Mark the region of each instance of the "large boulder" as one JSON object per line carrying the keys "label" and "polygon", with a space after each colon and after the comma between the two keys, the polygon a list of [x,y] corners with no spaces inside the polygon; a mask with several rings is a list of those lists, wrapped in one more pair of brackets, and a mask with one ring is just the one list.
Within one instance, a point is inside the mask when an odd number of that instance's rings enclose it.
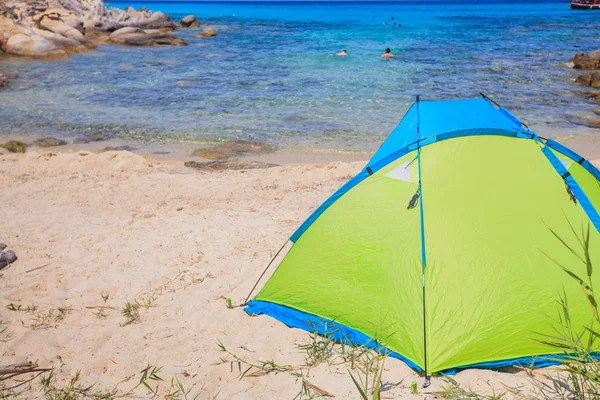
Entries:
{"label": "large boulder", "polygon": [[180,20],[180,25],[185,28],[199,28],[201,24],[200,23],[194,15],[188,15]]}
{"label": "large boulder", "polygon": [[578,52],[575,56],[570,59],[568,65],[575,69],[590,70],[600,69],[600,50],[597,50],[586,54],[582,52]]}
{"label": "large boulder", "polygon": [[87,52],[89,47],[96,46],[86,42],[87,46],[76,40],[48,31],[41,29],[33,28],[34,32],[35,32],[47,40],[51,42],[56,46],[63,49],[69,53],[82,53]]}
{"label": "large boulder", "polygon": [[139,28],[129,27],[125,27],[117,30],[110,35],[109,40],[111,43],[127,45],[142,46],[167,45],[176,45],[174,46],[187,45],[183,39],[175,37],[168,33],[163,32],[157,29],[153,30],[144,30]]}
{"label": "large boulder", "polygon": [[197,38],[201,38],[212,37],[217,36],[217,33],[215,29],[211,28],[205,28],[200,34],[196,35]]}
{"label": "large boulder", "polygon": [[[76,40],[82,43],[86,42],[86,38],[81,31],[66,24],[57,16],[43,15],[37,22],[38,28],[46,30],[68,38]],[[83,22],[82,24],[82,30],[83,28]]]}
{"label": "large boulder", "polygon": [[166,31],[172,31],[176,29],[175,23],[171,20],[169,16],[161,12],[153,12],[143,9],[136,11],[131,8],[128,8],[115,18],[117,22],[126,27],[135,27],[143,29],[160,29]]}
{"label": "large boulder", "polygon": [[[34,17],[33,16],[33,21],[39,23],[44,16],[51,19],[58,20],[69,27],[77,30],[83,35],[85,35],[85,30],[84,21],[82,16],[74,14],[72,11],[64,9],[48,9],[42,13]],[[59,32],[55,32],[58,33],[63,33]]]}
{"label": "large boulder", "polygon": [[22,33],[19,33],[8,38],[6,45],[6,52],[10,54],[35,58],[48,59],[62,59],[67,58],[67,54],[64,49],[60,48],[41,36],[35,35],[30,36]]}

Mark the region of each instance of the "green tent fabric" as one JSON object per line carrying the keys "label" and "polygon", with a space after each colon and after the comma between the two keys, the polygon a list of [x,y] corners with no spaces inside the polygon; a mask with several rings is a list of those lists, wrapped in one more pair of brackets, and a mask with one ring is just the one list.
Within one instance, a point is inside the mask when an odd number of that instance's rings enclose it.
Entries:
{"label": "green tent fabric", "polygon": [[[567,295],[574,327],[584,327],[593,321],[593,314],[578,282],[556,265],[560,263],[587,280],[586,267],[567,246],[584,255],[578,237],[589,231],[590,254],[593,265],[600,265],[600,194],[599,171],[582,157],[553,140],[542,139],[511,114],[484,98],[467,100],[416,102],[364,169],[320,206],[291,237],[293,245],[264,287],[246,307],[248,314],[267,314],[290,326],[325,334],[342,341],[374,347],[385,346],[392,356],[402,359],[415,370],[432,373],[470,367],[497,367],[510,365],[545,366],[556,362],[558,351],[540,342],[542,335],[555,335],[558,301],[563,293]],[[599,272],[590,278],[596,286],[600,285]]]}

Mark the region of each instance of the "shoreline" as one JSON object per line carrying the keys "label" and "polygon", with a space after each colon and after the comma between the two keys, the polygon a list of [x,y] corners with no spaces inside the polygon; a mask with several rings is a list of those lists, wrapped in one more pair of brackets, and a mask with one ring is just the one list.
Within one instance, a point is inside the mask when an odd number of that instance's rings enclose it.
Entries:
{"label": "shoreline", "polygon": [[[23,135],[0,135],[0,157],[5,154],[14,154],[1,147],[4,142],[15,141],[21,142],[27,145],[26,152],[74,154],[80,152],[89,152],[99,154],[108,151],[123,151],[171,165],[182,165],[187,161],[206,162],[219,160],[238,161],[255,161],[280,165],[301,164],[314,164],[334,162],[367,162],[380,145],[375,145],[373,150],[336,150],[332,147],[300,146],[275,146],[257,141],[235,140],[226,139],[221,141],[207,142],[173,141],[150,141],[128,140],[120,138],[111,138],[85,143],[74,143],[74,139],[52,138],[56,140],[65,140],[67,144],[47,147],[39,146],[32,142],[30,137]],[[585,158],[591,160],[600,160],[600,136],[585,136],[572,135],[568,136],[548,136],[570,148]],[[193,153],[200,149],[209,150],[217,148],[225,143],[248,143],[271,147],[273,151],[262,152],[251,149],[246,153],[237,154],[226,156],[221,159],[205,158]]]}

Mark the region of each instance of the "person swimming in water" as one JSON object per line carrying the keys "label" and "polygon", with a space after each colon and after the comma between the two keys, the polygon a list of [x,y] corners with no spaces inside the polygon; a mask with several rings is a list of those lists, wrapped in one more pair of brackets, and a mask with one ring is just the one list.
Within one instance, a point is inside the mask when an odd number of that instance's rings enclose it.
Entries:
{"label": "person swimming in water", "polygon": [[393,58],[395,57],[393,53],[391,53],[391,49],[386,47],[384,55],[383,53],[381,57],[381,58],[388,59]]}
{"label": "person swimming in water", "polygon": [[347,50],[345,49],[342,50],[342,51],[336,54],[336,56],[343,57],[343,56],[347,56],[348,54]]}

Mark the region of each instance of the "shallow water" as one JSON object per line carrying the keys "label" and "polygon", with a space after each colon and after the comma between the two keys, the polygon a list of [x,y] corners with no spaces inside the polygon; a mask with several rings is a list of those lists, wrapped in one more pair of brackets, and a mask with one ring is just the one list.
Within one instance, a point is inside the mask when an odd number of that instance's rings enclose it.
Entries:
{"label": "shallow water", "polygon": [[[195,39],[196,30],[181,30],[176,33],[190,44],[186,47],[142,48],[105,45],[92,52],[56,62],[27,62],[17,59],[0,60],[0,69],[20,75],[8,89],[0,91],[0,132],[10,135],[41,136],[76,136],[92,132],[132,140],[202,140],[226,137],[259,139],[285,147],[319,147],[341,150],[372,150],[392,130],[418,93],[425,99],[446,99],[477,96],[482,91],[515,113],[542,135],[593,135],[594,130],[585,127],[585,120],[593,118],[593,103],[575,92],[582,89],[570,84],[576,73],[560,65],[579,50],[588,51],[600,48],[600,13],[571,11],[567,3],[504,3],[500,4],[404,3],[226,3],[168,2],[112,3],[112,7],[143,6],[166,12],[177,19],[192,12],[220,33],[215,38]],[[386,62],[379,57],[385,47],[391,47],[397,58]],[[343,59],[332,55],[344,47],[351,54]]]}

